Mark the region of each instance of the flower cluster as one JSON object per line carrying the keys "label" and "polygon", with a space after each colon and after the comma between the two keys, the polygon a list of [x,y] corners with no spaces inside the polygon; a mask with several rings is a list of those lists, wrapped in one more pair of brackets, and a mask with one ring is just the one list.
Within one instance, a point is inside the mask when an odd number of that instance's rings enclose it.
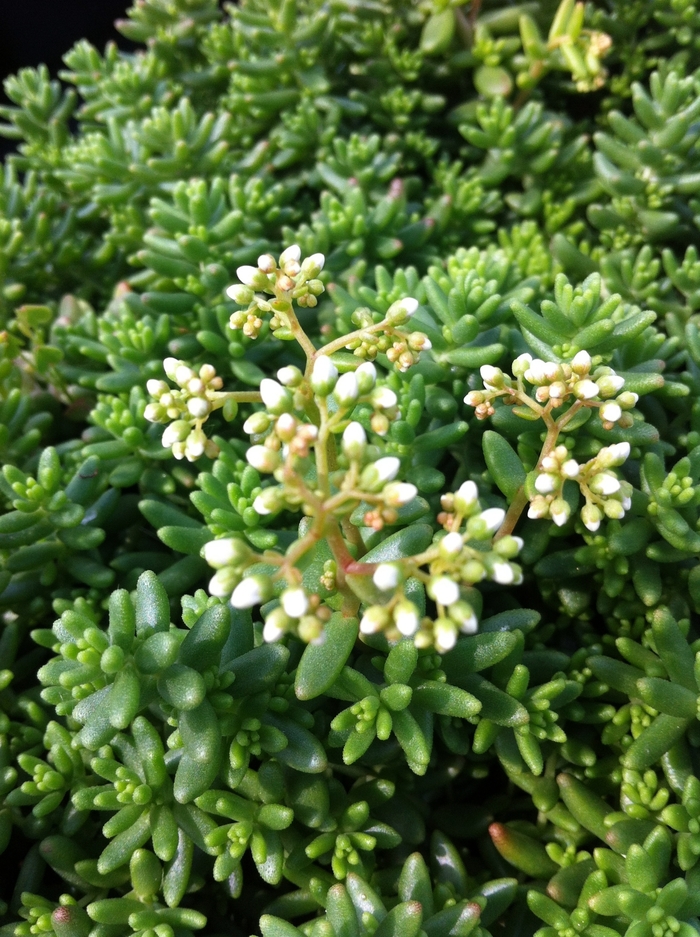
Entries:
{"label": "flower cluster", "polygon": [[[491,542],[505,519],[505,511],[499,508],[480,509],[476,484],[468,480],[462,484],[457,492],[444,495],[441,500],[443,511],[439,518],[445,530],[424,553],[401,561],[379,564],[373,574],[373,583],[386,598],[387,602],[371,604],[366,610],[360,623],[361,632],[369,635],[383,630],[391,642],[412,636],[417,647],[424,648],[433,646],[441,654],[453,647],[459,633],[472,634],[477,631],[477,619],[472,606],[465,598],[464,590],[486,579],[505,585],[522,583],[522,570],[513,561],[523,544],[520,538],[508,535]],[[421,616],[417,605],[406,596],[405,588],[411,576],[424,583],[428,597],[435,602],[437,613],[436,617]]]}
{"label": "flower cluster", "polygon": [[[484,391],[472,391],[465,396],[465,403],[474,407],[477,418],[483,420],[494,413],[493,400],[501,396],[508,405],[522,404],[539,415],[546,407],[548,412],[558,409],[567,402],[598,409],[600,418],[605,428],[610,429],[615,425],[629,426],[629,417],[625,418],[623,411],[632,409],[637,403],[638,395],[631,392],[618,393],[624,385],[624,379],[608,367],[601,366],[592,371],[592,359],[587,351],[579,351],[569,363],[550,362],[532,357],[529,353],[522,354],[512,362],[514,381],[499,368],[489,365],[482,366],[480,371],[484,386]],[[524,382],[535,388],[532,397],[525,393]]]}
{"label": "flower cluster", "polygon": [[581,511],[581,517],[587,529],[593,532],[597,531],[603,516],[620,520],[631,505],[632,486],[627,482],[619,479],[610,469],[622,465],[630,454],[630,445],[626,441],[602,448],[594,458],[583,464],[570,457],[569,450],[563,445],[557,446],[539,462],[540,471],[534,479],[534,488],[537,493],[530,502],[528,516],[532,518],[551,518],[557,526],[562,526],[570,518],[571,508],[564,496],[563,488],[565,481],[576,481],[580,487],[586,502]]}
{"label": "flower cluster", "polygon": [[166,375],[178,388],[174,389],[164,380],[150,379],[147,383],[147,389],[154,402],[147,404],[144,415],[147,420],[158,423],[169,423],[162,436],[162,445],[171,450],[176,459],[185,458],[192,463],[203,454],[214,458],[219,449],[203,432],[202,425],[208,418],[212,411],[226,405],[228,419],[235,417],[236,402],[227,400],[227,395],[220,393],[223,382],[212,365],[204,364],[197,371],[178,359],[170,357],[164,360],[163,367]]}
{"label": "flower cluster", "polygon": [[317,297],[324,292],[324,285],[318,277],[323,269],[325,258],[321,253],[313,254],[301,261],[301,248],[297,245],[292,245],[282,252],[277,262],[271,254],[264,254],[259,257],[257,267],[245,265],[239,267],[236,272],[241,283],[230,286],[226,291],[229,298],[238,304],[248,308],[233,313],[230,318],[230,328],[243,330],[243,334],[253,339],[258,338],[263,322],[259,314],[271,314],[270,327],[278,338],[293,338],[292,301],[303,307],[313,307],[317,305]]}
{"label": "flower cluster", "polygon": [[432,345],[427,335],[420,331],[407,331],[403,328],[418,308],[418,301],[410,296],[391,304],[382,321],[376,323],[368,309],[361,308],[354,311],[351,318],[353,323],[358,326],[358,331],[350,335],[343,346],[361,359],[372,361],[382,352],[399,372],[405,372],[419,360],[420,352],[430,350]]}

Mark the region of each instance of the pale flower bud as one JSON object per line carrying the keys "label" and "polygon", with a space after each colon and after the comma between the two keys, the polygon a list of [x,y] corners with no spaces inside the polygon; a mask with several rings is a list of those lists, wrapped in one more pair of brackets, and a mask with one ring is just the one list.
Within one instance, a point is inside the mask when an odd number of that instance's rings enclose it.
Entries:
{"label": "pale flower bud", "polygon": [[501,369],[490,365],[483,365],[480,369],[480,374],[486,388],[491,389],[501,389],[504,385],[504,375]]}
{"label": "pale flower bud", "polygon": [[279,466],[281,458],[279,452],[268,448],[262,445],[254,445],[247,450],[246,454],[246,458],[249,464],[258,471],[266,473],[271,473]]}
{"label": "pale flower bud", "polygon": [[166,415],[161,405],[157,403],[149,403],[144,410],[144,418],[150,422],[161,422]]}
{"label": "pale flower bud", "polygon": [[408,297],[393,303],[388,310],[385,316],[387,323],[394,325],[402,324],[414,314],[420,304],[416,299]]}
{"label": "pale flower bud", "polygon": [[238,564],[250,558],[250,550],[241,539],[232,537],[210,541],[205,544],[202,550],[202,556],[211,567],[218,569],[231,565]]}
{"label": "pale flower bud", "polygon": [[611,401],[604,404],[600,409],[600,417],[603,421],[613,423],[617,422],[620,418],[622,414],[622,411],[619,405],[615,401]]}
{"label": "pale flower bud", "polygon": [[581,511],[581,518],[586,528],[591,532],[595,532],[599,529],[602,517],[603,516],[599,508],[595,505],[589,502],[588,501]]}
{"label": "pale flower bud", "polygon": [[548,494],[556,490],[559,486],[558,480],[554,475],[548,474],[541,474],[537,476],[534,485],[535,489],[541,494],[544,495]]}
{"label": "pale flower bud", "polygon": [[163,362],[163,367],[168,379],[175,380],[175,374],[176,370],[181,363],[179,360],[173,357],[166,357]]}
{"label": "pale flower bud", "polygon": [[307,613],[309,606],[309,600],[304,589],[301,587],[285,589],[280,598],[280,603],[286,614],[291,618],[300,618]]}
{"label": "pale flower bud", "polygon": [[581,400],[593,399],[598,396],[599,390],[598,384],[588,379],[584,379],[575,383],[573,387],[573,391],[576,397]]}
{"label": "pale flower bud", "polygon": [[618,393],[622,388],[625,382],[623,377],[613,374],[610,374],[595,378],[599,388],[600,396],[604,398],[610,397]]}
{"label": "pale flower bud", "polygon": [[158,398],[164,394],[169,392],[170,388],[168,387],[167,383],[161,380],[153,379],[149,379],[146,385],[148,393],[153,397]]}
{"label": "pale flower bud", "polygon": [[580,472],[580,464],[574,459],[569,459],[563,463],[561,467],[561,473],[565,478],[572,479],[576,478]]}
{"label": "pale flower bud", "polygon": [[348,372],[341,375],[338,379],[333,391],[333,395],[340,406],[349,406],[354,404],[357,400],[360,394],[358,381],[354,372]]}
{"label": "pale flower bud", "polygon": [[530,503],[527,516],[532,519],[539,519],[546,518],[549,514],[549,504],[545,498],[541,496],[536,496]]}
{"label": "pale flower bud", "polygon": [[617,397],[616,401],[622,410],[628,410],[633,408],[638,401],[639,397],[636,393],[629,391],[625,391]]}
{"label": "pale flower bud", "polygon": [[316,394],[324,397],[331,393],[338,379],[338,373],[337,369],[329,357],[325,355],[320,355],[314,362],[310,382],[312,388]]}
{"label": "pale flower bud", "polygon": [[265,516],[280,510],[283,506],[284,502],[279,490],[276,486],[264,489],[254,500],[252,506],[256,513],[262,516]]}
{"label": "pale flower bud", "polygon": [[248,306],[252,301],[255,295],[253,289],[242,283],[230,285],[226,290],[226,295],[234,302],[242,306]]}
{"label": "pale flower bud", "polygon": [[383,606],[375,605],[368,608],[365,612],[360,622],[360,632],[364,634],[374,634],[384,629],[389,623],[389,613]]}
{"label": "pale flower bud", "polygon": [[450,606],[459,599],[459,587],[454,581],[444,576],[438,576],[431,579],[427,588],[428,595],[441,605]]}
{"label": "pale flower bud", "polygon": [[177,420],[167,426],[162,435],[162,444],[164,448],[171,448],[175,442],[183,442],[187,437],[190,431],[190,426],[185,420]]}
{"label": "pale flower bud", "polygon": [[361,460],[366,449],[367,441],[365,430],[359,422],[354,421],[349,423],[342,435],[342,448],[345,455],[350,459]]}
{"label": "pale flower bud", "polygon": [[455,531],[446,534],[439,542],[439,551],[442,556],[449,559],[456,557],[462,551],[463,545],[462,535]]}
{"label": "pale flower bud", "polygon": [[235,608],[241,609],[248,608],[265,603],[271,598],[273,591],[272,582],[268,576],[259,575],[255,575],[244,578],[235,588],[231,597],[231,605]]}
{"label": "pale flower bud", "polygon": [[476,484],[470,480],[463,483],[455,494],[454,499],[454,505],[456,510],[463,514],[468,513],[478,500],[478,490]]}
{"label": "pale flower bud", "polygon": [[401,580],[400,570],[396,564],[388,563],[380,563],[374,572],[373,577],[373,582],[376,587],[382,591],[388,591],[395,590],[398,586]]}
{"label": "pale flower bud", "polygon": [[480,515],[481,522],[485,525],[488,532],[491,533],[495,532],[502,524],[506,513],[502,508],[490,508],[483,511]]}
{"label": "pale flower bud", "polygon": [[301,249],[299,245],[293,244],[282,252],[279,258],[279,266],[283,267],[290,262],[299,262],[301,257]]}
{"label": "pale flower bud", "polygon": [[512,584],[515,578],[513,568],[508,562],[502,561],[498,561],[493,564],[491,577],[496,583],[504,585]]}
{"label": "pale flower bud", "polygon": [[394,622],[398,631],[404,636],[409,637],[415,634],[419,627],[420,621],[417,607],[411,601],[405,600],[398,603],[393,610],[393,614]]}
{"label": "pale flower bud", "polygon": [[394,480],[400,468],[400,461],[397,457],[389,456],[381,458],[365,467],[360,478],[360,483],[361,487],[371,491],[376,490],[380,490],[386,483]]}
{"label": "pale flower bud", "polygon": [[252,414],[243,424],[243,432],[249,435],[259,435],[267,431],[270,425],[270,418],[267,413],[259,411]]}
{"label": "pale flower bud", "polygon": [[325,260],[324,254],[320,253],[315,253],[304,259],[301,265],[301,271],[305,280],[310,280],[315,279],[324,268]]}
{"label": "pale flower bud", "polygon": [[290,392],[280,384],[272,379],[264,378],[260,384],[260,391],[263,402],[269,411],[275,414],[279,414],[291,408],[292,402]]}
{"label": "pale flower bud", "polygon": [[605,471],[594,476],[589,483],[590,490],[596,494],[604,496],[609,496],[617,493],[620,489],[620,481],[613,475]]}
{"label": "pale flower bud", "polygon": [[249,265],[243,265],[238,267],[236,273],[242,284],[252,289],[262,289],[268,285],[267,276],[257,268]]}
{"label": "pale flower bud", "polygon": [[258,257],[258,268],[267,274],[272,273],[275,271],[277,265],[273,256],[269,254],[263,254]]}
{"label": "pale flower bud", "polygon": [[376,382],[377,374],[375,366],[370,362],[364,362],[356,369],[355,373],[358,383],[359,391],[361,395],[369,393],[374,387]]}
{"label": "pale flower bud", "polygon": [[206,400],[200,397],[194,397],[187,401],[187,407],[190,414],[196,419],[203,419],[208,416],[211,410],[211,404]]}
{"label": "pale flower bud", "polygon": [[513,362],[511,368],[513,374],[517,377],[523,377],[530,368],[532,363],[532,357],[529,353],[525,353],[518,356]]}
{"label": "pale flower bud", "polygon": [[552,519],[557,526],[563,526],[569,519],[571,512],[569,505],[564,499],[560,498],[554,500],[550,506],[550,514]]}
{"label": "pale flower bud", "polygon": [[280,384],[284,385],[286,387],[296,387],[303,381],[303,374],[299,368],[293,365],[280,368],[277,373],[277,378]]}
{"label": "pale flower bud", "polygon": [[399,507],[406,504],[415,498],[418,492],[416,486],[410,483],[400,482],[392,482],[387,484],[383,491],[383,496],[385,504],[390,507]]}
{"label": "pale flower bud", "polygon": [[233,568],[229,567],[223,567],[216,572],[209,582],[208,590],[210,595],[221,598],[229,596],[239,582],[239,576]]}
{"label": "pale flower bud", "polygon": [[389,409],[397,405],[397,396],[389,387],[377,387],[373,392],[370,399],[373,406],[378,409]]}
{"label": "pale flower bud", "polygon": [[587,374],[590,370],[592,363],[590,354],[586,350],[581,350],[573,358],[570,365],[573,372],[578,375],[582,376]]}
{"label": "pale flower bud", "polygon": [[440,618],[436,621],[434,629],[434,641],[436,650],[440,653],[445,653],[453,648],[456,642],[457,635],[454,625],[447,619]]}
{"label": "pale flower bud", "polygon": [[630,445],[627,441],[613,444],[600,450],[596,458],[597,464],[602,468],[607,468],[619,466],[623,464],[629,456],[630,452]]}
{"label": "pale flower bud", "polygon": [[603,509],[606,516],[611,519],[618,520],[625,516],[625,509],[620,501],[613,499],[608,499],[603,505]]}

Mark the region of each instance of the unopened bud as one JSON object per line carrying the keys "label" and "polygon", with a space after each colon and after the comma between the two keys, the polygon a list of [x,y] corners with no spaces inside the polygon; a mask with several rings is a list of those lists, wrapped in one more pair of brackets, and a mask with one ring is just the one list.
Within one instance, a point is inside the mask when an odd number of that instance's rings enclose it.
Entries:
{"label": "unopened bud", "polygon": [[273,591],[273,586],[272,582],[268,576],[260,575],[245,577],[236,587],[231,597],[231,605],[235,608],[241,609],[248,608],[265,603],[272,597]]}
{"label": "unopened bud", "polygon": [[312,388],[316,394],[323,397],[328,396],[334,388],[338,379],[338,373],[337,369],[329,357],[325,355],[320,355],[314,362],[310,382]]}

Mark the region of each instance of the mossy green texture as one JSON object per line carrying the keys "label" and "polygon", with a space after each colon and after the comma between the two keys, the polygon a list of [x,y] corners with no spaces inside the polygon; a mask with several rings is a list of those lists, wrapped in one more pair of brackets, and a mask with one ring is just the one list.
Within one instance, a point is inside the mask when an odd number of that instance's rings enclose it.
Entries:
{"label": "mossy green texture", "polygon": [[0,937],[192,937],[193,932],[241,937],[695,937],[700,929],[700,94],[700,8],[694,0],[515,4],[454,0],[138,0],[117,26],[136,51],[77,43],[57,79],[40,67],[7,79],[0,133],[16,142],[0,182],[0,709]]}

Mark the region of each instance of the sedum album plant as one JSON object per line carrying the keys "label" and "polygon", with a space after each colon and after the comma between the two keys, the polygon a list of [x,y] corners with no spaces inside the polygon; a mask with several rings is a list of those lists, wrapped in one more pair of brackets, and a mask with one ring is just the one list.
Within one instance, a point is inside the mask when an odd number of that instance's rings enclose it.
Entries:
{"label": "sedum album plant", "polygon": [[216,937],[692,937],[700,931],[700,263],[700,14],[693,0],[614,3],[399,0],[139,0],[116,25],[134,49],[77,43],[57,79],[40,67],[8,78],[0,132],[14,142],[0,184],[0,697],[0,937]]}

